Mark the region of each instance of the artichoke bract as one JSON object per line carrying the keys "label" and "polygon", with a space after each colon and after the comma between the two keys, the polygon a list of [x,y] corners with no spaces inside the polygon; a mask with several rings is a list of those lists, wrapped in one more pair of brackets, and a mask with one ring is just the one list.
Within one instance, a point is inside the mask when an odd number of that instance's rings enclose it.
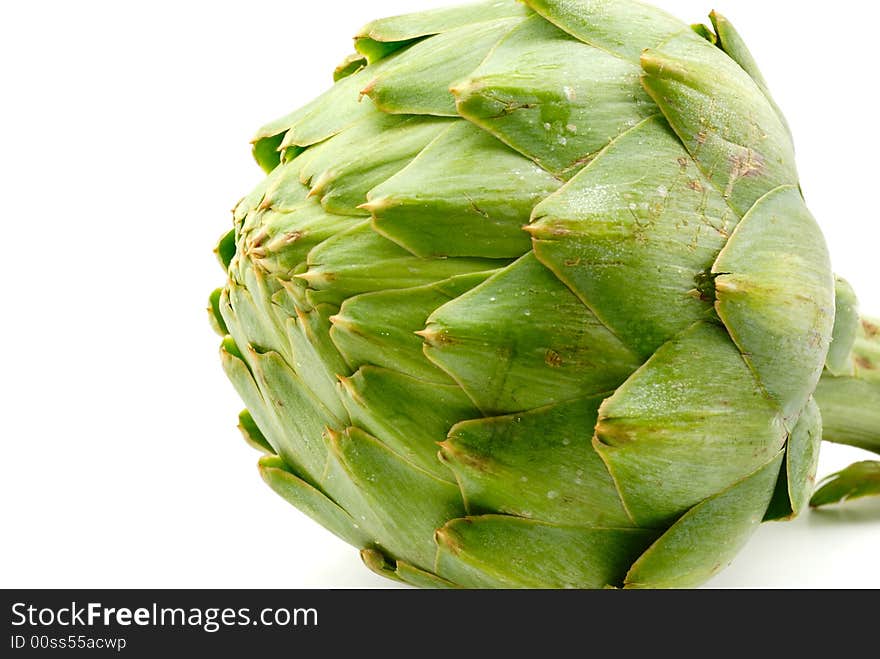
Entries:
{"label": "artichoke bract", "polygon": [[211,299],[225,370],[248,407],[239,420],[246,439],[263,452],[261,475],[276,492],[358,549],[369,568],[414,585],[436,587],[691,587],[725,567],[762,520],[791,518],[810,502],[823,428],[814,394],[828,362],[826,394],[838,442],[877,446],[878,413],[851,414],[880,399],[874,336],[836,284],[822,233],[801,196],[790,131],[743,40],[728,21],[713,13],[711,26],[692,27],[650,6],[627,0],[495,0],[374,21],[361,31],[328,92],[258,132],[253,155],[269,175],[234,210],[234,226],[217,248],[229,280]]}

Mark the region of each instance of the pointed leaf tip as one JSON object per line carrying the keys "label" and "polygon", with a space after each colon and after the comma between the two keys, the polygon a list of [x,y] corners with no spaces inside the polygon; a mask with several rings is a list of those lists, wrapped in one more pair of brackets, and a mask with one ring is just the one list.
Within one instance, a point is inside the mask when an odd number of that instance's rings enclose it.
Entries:
{"label": "pointed leaf tip", "polygon": [[846,469],[828,477],[822,482],[809,503],[813,509],[867,497],[880,496],[880,462],[872,461],[864,461],[852,465]]}

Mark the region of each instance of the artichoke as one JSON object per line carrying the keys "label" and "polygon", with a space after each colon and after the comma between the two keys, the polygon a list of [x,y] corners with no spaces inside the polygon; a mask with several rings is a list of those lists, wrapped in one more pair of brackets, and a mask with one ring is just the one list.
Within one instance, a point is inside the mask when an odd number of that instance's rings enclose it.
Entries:
{"label": "artichoke", "polygon": [[[239,418],[246,440],[266,454],[259,462],[262,476],[276,492],[358,549],[369,567],[388,577],[426,587],[692,587],[724,568],[762,520],[792,518],[810,502],[825,418],[825,439],[876,449],[880,438],[877,325],[860,320],[847,284],[835,281],[823,236],[801,195],[790,132],[742,38],[723,16],[695,28],[634,0],[495,0],[374,21],[359,32],[329,91],[258,132],[252,150],[268,177],[234,209],[234,226],[216,248],[228,280],[210,299],[225,370],[248,408]],[[868,465],[833,479],[817,504],[873,492],[880,477]]]}

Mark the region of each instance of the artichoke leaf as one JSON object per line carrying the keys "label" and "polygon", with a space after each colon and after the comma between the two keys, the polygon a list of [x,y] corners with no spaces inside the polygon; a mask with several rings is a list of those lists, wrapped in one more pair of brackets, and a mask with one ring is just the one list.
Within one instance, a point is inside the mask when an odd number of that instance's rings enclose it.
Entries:
{"label": "artichoke leaf", "polygon": [[532,520],[500,515],[487,515],[455,519],[439,529],[435,535],[438,546],[435,573],[467,588],[602,588],[622,585],[626,573],[632,563],[657,537],[657,532],[644,529],[590,528],[554,525]]}
{"label": "artichoke leaf", "polygon": [[786,127],[761,89],[743,69],[719,49],[688,30],[659,47],[642,53],[643,84],[697,163],[736,212],[742,216],[770,191],[785,185],[797,186],[798,182],[793,146]]}
{"label": "artichoke leaf", "polygon": [[228,335],[229,331],[222,316],[220,308],[221,298],[223,294],[223,288],[214,290],[209,297],[209,303],[207,309],[211,326],[219,336],[224,337]]}
{"label": "artichoke leaf", "polygon": [[[376,544],[392,555],[421,569],[431,569],[437,548],[432,541],[433,532],[450,519],[460,517],[465,513],[459,491],[455,485],[439,479],[420,469],[389,449],[379,440],[358,428],[351,427],[342,432],[331,431],[327,435],[334,462],[341,467],[327,486],[327,491],[348,510],[357,510],[374,531]],[[344,472],[344,482],[339,482]],[[339,496],[333,488],[338,488]]]}
{"label": "artichoke leaf", "polygon": [[853,376],[855,372],[855,367],[853,351],[860,327],[860,321],[858,309],[858,302],[855,292],[849,283],[840,277],[835,277],[835,318],[831,344],[826,362],[826,368],[832,376]]}
{"label": "artichoke leaf", "polygon": [[335,69],[333,73],[333,79],[334,83],[339,81],[361,70],[367,63],[367,59],[359,53],[352,53],[345,58]]}
{"label": "artichoke leaf", "polygon": [[524,0],[528,6],[547,20],[579,40],[636,64],[644,49],[656,47],[688,28],[683,22],[656,7],[633,0]]}
{"label": "artichoke leaf", "polygon": [[396,59],[398,53],[393,53],[386,58],[337,81],[325,92],[304,106],[263,126],[252,139],[254,157],[264,170],[272,171],[281,160],[281,153],[293,148],[296,153],[302,148],[317,144],[337,134],[376,109],[369,100],[364,100],[361,92],[366,84]]}
{"label": "artichoke leaf", "polygon": [[365,565],[374,572],[387,578],[421,588],[444,589],[456,588],[456,585],[430,572],[418,569],[403,561],[396,561],[385,556],[382,552],[375,549],[363,549],[360,554]]}
{"label": "artichoke leaf", "polygon": [[275,451],[262,432],[248,409],[244,409],[239,415],[238,429],[248,445],[263,453],[270,455],[275,455]]}
{"label": "artichoke leaf", "polygon": [[390,449],[438,479],[456,483],[453,474],[438,458],[438,444],[444,440],[450,427],[462,420],[472,418],[480,413],[458,386],[424,382],[392,370],[363,365],[351,378],[342,378],[339,385],[340,395],[355,426],[362,428]]}
{"label": "artichoke leaf", "polygon": [[815,401],[811,398],[804,411],[800,414],[797,424],[790,435],[786,449],[786,455],[784,467],[781,471],[776,490],[764,520],[789,520],[798,516],[807,506],[816,482],[816,476],[823,431],[821,413]]}
{"label": "artichoke leaf", "polygon": [[338,378],[350,375],[351,371],[330,337],[330,318],[337,308],[323,305],[306,312],[298,309],[295,317],[287,320],[287,332],[293,352],[293,369],[316,398],[327,406],[335,418],[347,423],[348,415],[339,397],[336,386]]}
{"label": "artichoke leaf", "polygon": [[604,396],[569,401],[525,413],[493,418],[467,420],[451,428],[447,441],[442,444],[441,457],[458,479],[469,514],[496,512],[563,525],[618,528],[625,528],[633,525],[624,508],[607,468],[593,448],[591,442],[597,418],[597,410]]}
{"label": "artichoke leaf", "polygon": [[479,286],[441,307],[430,316],[421,335],[425,340],[424,354],[457,381],[485,415],[493,416],[533,409],[554,403],[611,391],[625,380],[640,364],[640,360],[579,301],[576,296],[530,253]]}
{"label": "artichoke leaf", "polygon": [[762,91],[767,99],[774,109],[791,137],[791,132],[787,120],[771,94],[769,87],[757,63],[741,35],[727,18],[713,10],[709,16],[717,36],[717,45],[748,73]]}
{"label": "artichoke leaf", "polygon": [[362,27],[355,36],[356,43],[364,47],[364,40],[370,40],[380,44],[396,44],[414,41],[421,38],[439,34],[478,23],[508,18],[525,17],[531,12],[520,3],[504,0],[484,0],[463,5],[436,9],[377,19]]}
{"label": "artichoke leaf", "polygon": [[454,384],[454,380],[426,357],[423,351],[423,340],[416,334],[423,329],[430,314],[436,309],[485,281],[490,274],[485,272],[458,276],[429,285],[404,289],[395,289],[362,294],[345,300],[338,313],[330,318],[333,325],[330,331],[330,337],[353,371],[365,365],[373,365],[388,368],[422,381],[443,384]]}
{"label": "artichoke leaf", "polygon": [[415,44],[396,57],[394,62],[375,75],[361,91],[372,100],[381,111],[393,114],[417,114],[453,117],[458,116],[453,96],[449,92],[449,86],[475,69],[502,37],[521,22],[522,18],[504,18],[464,26],[450,30]]}
{"label": "artichoke leaf", "polygon": [[665,345],[600,407],[594,445],[608,466],[629,512],[638,525],[656,527],[666,526],[700,502],[724,490],[753,472],[783,449],[788,435],[778,407],[769,400],[724,329],[714,324],[699,322]]}
{"label": "artichoke leaf", "polygon": [[785,186],[772,192],[760,200],[741,221],[714,265],[717,312],[766,391],[781,407],[791,428],[815,389],[823,370],[830,344],[835,315],[834,284],[827,248],[819,226],[808,211],[798,188]]}
{"label": "artichoke leaf", "polygon": [[418,256],[427,257],[462,257],[517,258],[530,250],[530,239],[522,228],[527,223],[534,205],[562,185],[559,181],[527,159],[471,124],[459,121],[449,126],[405,168],[370,191],[364,208],[372,213],[375,230]]}
{"label": "artichoke leaf", "polygon": [[451,120],[431,117],[389,115],[374,112],[336,136],[312,148],[300,157],[300,178],[308,187],[308,196],[318,198],[326,211],[345,215],[368,216],[369,212],[361,207],[371,189],[400,171],[450,124]]}
{"label": "artichoke leaf", "polygon": [[638,66],[580,42],[535,15],[510,32],[479,66],[452,86],[459,114],[560,178],[570,177],[613,139],[658,110],[639,84],[640,70]]}
{"label": "artichoke leaf", "polygon": [[620,137],[563,187],[536,207],[528,230],[532,236],[536,255],[625,343],[645,360],[660,346],[696,322],[710,315],[713,297],[700,287],[739,219],[698,168],[663,118],[654,116]]}
{"label": "artichoke leaf", "polygon": [[474,258],[450,258],[420,259],[398,245],[374,232],[371,228],[369,219],[323,242],[308,254],[308,271],[294,276],[307,282],[313,292],[309,299],[313,305],[324,303],[340,306],[347,298],[367,292],[417,287],[448,279],[454,276],[494,270],[505,265],[504,261]]}
{"label": "artichoke leaf", "polygon": [[852,465],[846,469],[830,476],[823,480],[810,502],[813,509],[867,497],[880,496],[880,462],[872,461],[864,461]]}
{"label": "artichoke leaf", "polygon": [[[280,452],[285,431],[273,409],[266,403],[250,369],[245,362],[240,351],[231,338],[227,338],[223,343],[220,351],[221,363],[226,374],[238,394],[244,402],[255,423],[270,449],[269,453],[276,454]],[[300,475],[305,473],[303,466],[297,456],[288,454],[287,464]],[[258,444],[259,451],[264,449]],[[318,481],[310,480],[313,485]]]}
{"label": "artichoke leaf", "polygon": [[307,482],[318,485],[326,467],[327,451],[322,435],[326,426],[337,427],[344,425],[344,419],[337,418],[324,403],[318,400],[281,356],[274,352],[260,353],[250,349],[249,359],[255,379],[266,405],[278,420],[278,427],[283,432],[272,438],[277,454],[292,466],[303,466],[296,471]]}
{"label": "artichoke leaf", "polygon": [[780,453],[752,474],[719,493],[696,505],[677,521],[633,565],[626,577],[626,588],[691,588],[703,583],[729,564],[761,523],[773,492],[773,486],[778,477],[783,457]]}
{"label": "artichoke leaf", "polygon": [[370,538],[353,518],[342,508],[320,491],[299,478],[282,459],[276,456],[265,456],[258,461],[260,474],[266,484],[280,496],[343,540],[353,545],[362,547],[370,543]]}

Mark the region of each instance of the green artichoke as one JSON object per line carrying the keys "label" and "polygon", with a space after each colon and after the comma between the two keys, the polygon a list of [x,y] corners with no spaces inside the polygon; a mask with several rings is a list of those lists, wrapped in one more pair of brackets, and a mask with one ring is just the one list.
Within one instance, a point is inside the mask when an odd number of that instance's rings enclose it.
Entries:
{"label": "green artichoke", "polygon": [[[834,279],[822,233],[802,200],[790,132],[744,42],[728,21],[713,13],[711,26],[692,27],[634,0],[493,0],[375,21],[360,31],[329,92],[257,133],[253,154],[269,176],[234,210],[234,226],[216,249],[229,279],[210,299],[225,369],[247,406],[239,425],[248,441],[263,452],[261,475],[276,492],[358,549],[370,569],[414,585],[436,587],[690,587],[703,582],[728,563],[762,520],[791,518],[808,505],[826,418],[825,438],[876,450],[880,440],[877,326],[859,320],[851,290]],[[833,480],[819,504],[871,492],[880,477],[868,467]]]}

